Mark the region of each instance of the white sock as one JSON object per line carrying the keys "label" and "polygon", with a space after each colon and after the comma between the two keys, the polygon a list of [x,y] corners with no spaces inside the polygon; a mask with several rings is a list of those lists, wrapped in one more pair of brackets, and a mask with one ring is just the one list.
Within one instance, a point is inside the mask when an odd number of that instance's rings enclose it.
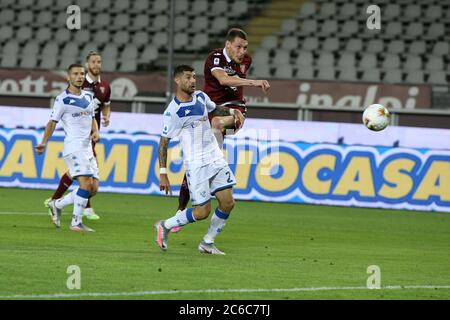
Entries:
{"label": "white sock", "polygon": [[77,188],[63,197],[55,201],[55,206],[59,209],[63,209],[65,206],[70,205],[74,203],[74,199],[78,188]]}
{"label": "white sock", "polygon": [[83,211],[85,208],[89,199],[90,195],[89,191],[79,188],[78,188],[76,193],[74,197],[74,204],[73,213],[72,226],[74,226],[80,223],[82,223],[82,217]]}
{"label": "white sock", "polygon": [[179,210],[174,216],[166,220],[165,220],[164,224],[165,228],[170,229],[174,227],[178,227],[183,226],[189,223],[192,223],[196,221],[193,215],[193,209],[191,208],[187,208],[189,209],[185,209],[182,211]]}
{"label": "white sock", "polygon": [[226,213],[219,210],[217,207],[211,219],[210,224],[207,234],[206,234],[203,239],[205,243],[214,243],[215,239],[220,233],[223,229],[229,216],[229,213]]}

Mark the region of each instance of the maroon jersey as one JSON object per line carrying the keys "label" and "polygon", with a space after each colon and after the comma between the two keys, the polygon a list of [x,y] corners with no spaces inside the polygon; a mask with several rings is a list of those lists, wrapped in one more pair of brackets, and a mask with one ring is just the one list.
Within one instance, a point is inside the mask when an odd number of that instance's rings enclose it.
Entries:
{"label": "maroon jersey", "polygon": [[99,80],[94,82],[89,76],[89,74],[87,74],[82,87],[83,90],[90,91],[94,93],[94,97],[98,99],[101,103],[99,109],[96,110],[95,116],[99,129],[101,124],[100,117],[101,110],[105,105],[109,105],[110,103],[111,88],[108,82],[99,78]]}
{"label": "maroon jersey", "polygon": [[244,104],[245,100],[243,94],[243,86],[233,87],[225,86],[221,85],[217,78],[212,75],[212,71],[219,69],[224,70],[228,76],[236,76],[242,78],[246,78],[247,74],[252,62],[251,57],[247,54],[245,55],[242,63],[240,64],[235,63],[227,54],[225,48],[219,48],[221,49],[216,49],[209,54],[205,62],[204,73],[205,82],[203,91],[210,97],[212,101],[219,105],[227,103]]}

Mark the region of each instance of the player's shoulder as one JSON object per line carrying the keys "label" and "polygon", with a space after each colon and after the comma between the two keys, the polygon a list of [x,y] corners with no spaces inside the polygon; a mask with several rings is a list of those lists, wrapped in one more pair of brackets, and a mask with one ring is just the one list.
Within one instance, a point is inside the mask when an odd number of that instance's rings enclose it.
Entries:
{"label": "player's shoulder", "polygon": [[220,59],[225,59],[225,57],[223,53],[223,48],[217,48],[210,52],[207,59],[209,60]]}
{"label": "player's shoulder", "polygon": [[243,63],[247,65],[250,65],[252,62],[252,58],[247,52],[244,56]]}
{"label": "player's shoulder", "polygon": [[110,84],[107,80],[103,79],[101,79],[100,85],[106,88],[110,88]]}
{"label": "player's shoulder", "polygon": [[88,90],[82,89],[81,94],[84,96],[88,96],[93,99],[94,95],[94,93],[92,91]]}
{"label": "player's shoulder", "polygon": [[198,98],[205,100],[204,101],[210,97],[203,91],[201,90],[197,90],[194,93],[194,94],[198,100]]}

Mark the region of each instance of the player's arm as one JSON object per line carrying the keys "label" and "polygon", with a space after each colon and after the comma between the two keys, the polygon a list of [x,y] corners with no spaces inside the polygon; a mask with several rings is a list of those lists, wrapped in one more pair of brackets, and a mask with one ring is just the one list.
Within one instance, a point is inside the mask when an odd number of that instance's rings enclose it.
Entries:
{"label": "player's arm", "polygon": [[106,106],[105,104],[101,110],[102,114],[102,124],[104,127],[108,127],[110,122],[111,106],[112,105],[108,104]]}
{"label": "player's arm", "polygon": [[48,141],[51,137],[55,129],[56,125],[56,121],[52,120],[50,120],[47,124],[45,129],[43,138],[41,143],[36,146],[35,149],[38,155],[42,154],[44,152]]}
{"label": "player's arm", "polygon": [[95,117],[92,119],[91,138],[94,142],[98,142],[100,140],[100,136],[97,122],[95,118]]}
{"label": "player's arm", "polygon": [[169,179],[167,173],[167,159],[168,145],[170,141],[170,138],[162,136],[161,137],[159,144],[158,154],[160,169],[160,191],[165,191],[166,195],[168,194],[172,195],[172,193]]}
{"label": "player's arm", "polygon": [[228,119],[227,118],[219,119],[213,123],[219,127],[215,128],[221,130],[231,128],[234,126],[239,129],[243,126],[245,119],[243,115],[239,110],[226,107],[222,106],[218,106],[210,113],[215,117],[224,117],[233,116]]}
{"label": "player's arm", "polygon": [[223,86],[237,87],[240,86],[253,86],[260,87],[264,93],[267,93],[270,87],[270,86],[267,80],[255,80],[228,76],[228,74],[222,69],[217,68],[217,69],[212,70],[212,74],[219,82]]}

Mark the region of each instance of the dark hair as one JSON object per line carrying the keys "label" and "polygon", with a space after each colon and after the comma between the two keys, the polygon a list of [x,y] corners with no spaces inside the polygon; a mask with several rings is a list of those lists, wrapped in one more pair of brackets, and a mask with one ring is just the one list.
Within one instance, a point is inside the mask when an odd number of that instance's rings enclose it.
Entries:
{"label": "dark hair", "polygon": [[247,34],[242,29],[236,28],[232,28],[227,32],[226,39],[228,41],[233,42],[236,37],[240,38],[244,40],[247,40]]}
{"label": "dark hair", "polygon": [[89,61],[89,60],[91,56],[100,56],[101,58],[101,54],[94,50],[91,50],[86,57],[86,62]]}
{"label": "dark hair", "polygon": [[72,68],[83,68],[84,70],[84,66],[80,64],[76,63],[72,64],[67,68],[67,70],[70,74]]}
{"label": "dark hair", "polygon": [[174,79],[175,78],[180,75],[184,73],[185,72],[191,72],[196,71],[191,66],[185,65],[177,65],[179,66],[175,67],[173,74]]}

